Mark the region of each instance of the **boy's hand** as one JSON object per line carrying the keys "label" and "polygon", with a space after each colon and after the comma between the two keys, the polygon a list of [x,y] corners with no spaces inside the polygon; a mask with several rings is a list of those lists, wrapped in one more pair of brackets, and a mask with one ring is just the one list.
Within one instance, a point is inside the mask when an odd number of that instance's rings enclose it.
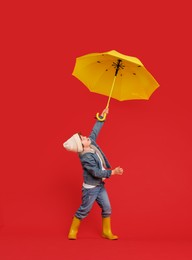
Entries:
{"label": "boy's hand", "polygon": [[104,116],[104,114],[108,114],[109,112],[109,108],[105,108],[102,113],[101,116]]}
{"label": "boy's hand", "polygon": [[123,173],[123,169],[119,166],[114,169],[112,171],[111,175],[122,175]]}

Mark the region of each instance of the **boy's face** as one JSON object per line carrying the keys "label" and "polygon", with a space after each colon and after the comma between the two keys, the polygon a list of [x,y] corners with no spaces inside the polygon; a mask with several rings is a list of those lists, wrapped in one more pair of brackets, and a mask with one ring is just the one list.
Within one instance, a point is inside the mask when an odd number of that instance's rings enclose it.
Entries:
{"label": "boy's face", "polygon": [[81,140],[84,148],[89,147],[91,143],[91,140],[85,136],[80,135]]}

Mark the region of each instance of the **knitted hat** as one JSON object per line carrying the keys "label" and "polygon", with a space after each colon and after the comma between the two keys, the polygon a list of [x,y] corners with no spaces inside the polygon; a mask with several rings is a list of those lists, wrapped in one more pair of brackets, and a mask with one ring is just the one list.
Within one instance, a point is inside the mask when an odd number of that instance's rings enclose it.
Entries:
{"label": "knitted hat", "polygon": [[83,148],[81,140],[79,134],[75,133],[77,134],[75,134],[65,142],[63,144],[64,148],[69,151],[76,152],[82,152],[83,150]]}

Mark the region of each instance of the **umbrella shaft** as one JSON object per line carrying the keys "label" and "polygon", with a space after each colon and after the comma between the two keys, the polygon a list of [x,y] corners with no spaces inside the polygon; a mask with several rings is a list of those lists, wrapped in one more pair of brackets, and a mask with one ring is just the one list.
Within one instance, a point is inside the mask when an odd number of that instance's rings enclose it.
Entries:
{"label": "umbrella shaft", "polygon": [[117,76],[119,69],[120,69],[122,60],[118,59],[117,63],[115,63],[116,67],[115,77],[116,76]]}
{"label": "umbrella shaft", "polygon": [[108,100],[106,107],[107,109],[109,106],[109,105],[112,94],[115,83],[116,77],[118,76],[115,76],[113,80],[112,86],[110,92]]}
{"label": "umbrella shaft", "polygon": [[115,63],[116,70],[112,85],[109,96],[106,108],[110,107],[109,106],[110,101],[112,94],[115,83],[116,78],[119,70],[120,69],[122,60],[118,59],[117,63]]}

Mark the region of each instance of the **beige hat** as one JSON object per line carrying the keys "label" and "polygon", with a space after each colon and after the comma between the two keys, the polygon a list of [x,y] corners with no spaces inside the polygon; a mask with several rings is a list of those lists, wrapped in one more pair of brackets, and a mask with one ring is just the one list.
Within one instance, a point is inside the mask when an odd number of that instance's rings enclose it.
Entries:
{"label": "beige hat", "polygon": [[79,134],[75,133],[77,134],[75,134],[65,142],[63,144],[64,148],[69,151],[76,152],[82,152],[83,150],[83,148],[81,140]]}

